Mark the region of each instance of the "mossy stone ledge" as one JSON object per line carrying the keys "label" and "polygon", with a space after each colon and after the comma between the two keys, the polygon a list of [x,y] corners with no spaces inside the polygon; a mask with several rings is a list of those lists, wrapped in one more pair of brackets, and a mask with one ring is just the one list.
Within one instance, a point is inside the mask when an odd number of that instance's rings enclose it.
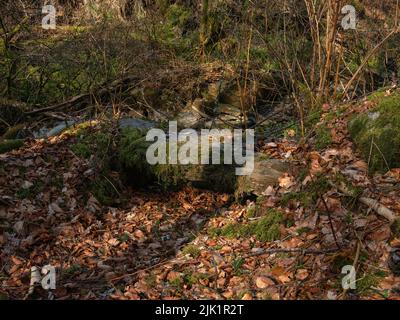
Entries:
{"label": "mossy stone ledge", "polygon": [[371,173],[378,172],[384,173],[391,169],[400,167],[400,89],[390,95],[380,94],[374,94],[368,99],[378,105],[367,113],[357,115],[356,117],[349,122],[349,129],[351,136],[357,147],[361,152],[366,160],[369,164],[369,169]]}

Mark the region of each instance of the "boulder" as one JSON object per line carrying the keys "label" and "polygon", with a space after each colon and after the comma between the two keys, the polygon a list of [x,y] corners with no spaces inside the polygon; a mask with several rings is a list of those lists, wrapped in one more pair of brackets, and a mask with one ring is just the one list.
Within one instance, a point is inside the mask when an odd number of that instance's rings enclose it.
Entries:
{"label": "boulder", "polygon": [[254,164],[254,169],[250,176],[243,176],[239,177],[237,183],[236,192],[238,195],[249,194],[254,194],[260,197],[269,186],[273,186],[278,183],[279,178],[289,169],[289,165],[281,160],[275,159],[270,159],[266,158],[264,154],[256,154]]}
{"label": "boulder", "polygon": [[196,129],[202,127],[207,119],[207,115],[208,109],[207,111],[206,100],[197,98],[186,106],[178,115],[176,119],[180,128],[192,128]]}
{"label": "boulder", "polygon": [[388,95],[383,92],[378,92],[369,97],[370,101],[376,104],[376,107],[370,110],[366,113],[357,114],[349,123],[349,131],[357,147],[361,152],[366,160],[370,165],[369,172],[385,172],[393,168],[400,168],[400,89]]}
{"label": "boulder", "polygon": [[119,120],[119,127],[122,129],[129,128],[133,128],[141,130],[147,130],[153,128],[154,128],[158,125],[154,122],[150,121],[141,119],[131,118],[124,118]]}

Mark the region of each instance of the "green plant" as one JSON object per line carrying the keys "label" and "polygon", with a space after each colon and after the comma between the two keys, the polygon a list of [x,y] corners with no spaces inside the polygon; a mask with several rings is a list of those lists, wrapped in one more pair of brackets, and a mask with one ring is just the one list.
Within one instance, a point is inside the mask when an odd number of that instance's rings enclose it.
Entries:
{"label": "green plant", "polygon": [[122,235],[118,236],[118,240],[121,242],[128,242],[130,238],[129,234],[127,233],[123,233]]}
{"label": "green plant", "polygon": [[307,233],[311,231],[312,230],[308,227],[300,227],[302,228],[298,228],[296,231],[298,235],[302,235],[303,233]]}
{"label": "green plant", "polygon": [[321,150],[329,146],[332,142],[332,138],[330,130],[324,123],[316,128],[315,135],[316,140],[315,144],[317,149],[320,150]]}
{"label": "green plant", "polygon": [[191,255],[194,258],[198,258],[200,255],[201,251],[199,247],[191,244],[183,248],[182,252],[186,255],[187,254]]}
{"label": "green plant", "polygon": [[279,211],[273,210],[269,210],[260,220],[247,224],[235,223],[229,224],[223,228],[219,230],[213,230],[218,235],[234,238],[253,236],[258,240],[262,242],[274,241],[280,238],[280,226],[284,221],[283,215]]}
{"label": "green plant", "polygon": [[381,279],[387,275],[385,273],[377,272],[371,273],[373,272],[366,272],[362,277],[356,280],[356,292],[360,295],[364,295],[368,293],[372,288],[376,287]]}
{"label": "green plant", "polygon": [[233,271],[235,275],[240,275],[242,272],[242,267],[245,262],[245,259],[241,257],[237,257],[239,258],[235,258],[232,262],[232,265]]}

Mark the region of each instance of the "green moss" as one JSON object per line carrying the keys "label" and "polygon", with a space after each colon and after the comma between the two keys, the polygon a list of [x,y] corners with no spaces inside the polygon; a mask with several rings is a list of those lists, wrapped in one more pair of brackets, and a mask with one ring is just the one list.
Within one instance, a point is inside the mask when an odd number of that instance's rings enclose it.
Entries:
{"label": "green moss", "polygon": [[374,273],[366,273],[360,278],[356,280],[356,291],[359,295],[363,295],[367,294],[370,289],[377,286],[382,278],[382,274],[380,272],[376,272]]}
{"label": "green moss", "polygon": [[318,150],[320,150],[324,149],[329,146],[332,142],[332,138],[330,130],[325,124],[323,124],[316,128],[315,135],[316,140],[315,145]]}
{"label": "green moss", "polygon": [[202,279],[208,279],[210,275],[201,273],[187,272],[189,273],[185,273],[183,279],[185,284],[192,286],[197,283]]}
{"label": "green moss", "polygon": [[20,139],[16,139],[14,140],[6,140],[0,141],[0,154],[12,151],[13,150],[17,149],[23,146],[24,142],[24,141]]}
{"label": "green moss", "polygon": [[257,212],[257,208],[256,205],[253,205],[249,207],[246,212],[246,217],[249,218],[253,218],[255,217]]}
{"label": "green moss", "polygon": [[2,139],[7,140],[13,139],[17,139],[21,130],[23,130],[25,126],[25,124],[19,124],[11,127],[3,134]]}
{"label": "green moss", "polygon": [[97,122],[91,121],[86,121],[72,126],[67,129],[63,132],[63,134],[71,136],[76,136],[78,137],[86,134],[90,134],[89,130],[90,128],[94,128],[97,124]]}
{"label": "green moss", "polygon": [[313,204],[315,204],[321,194],[323,194],[329,190],[330,186],[329,182],[325,176],[321,175],[316,175],[313,181],[306,186],[303,191],[295,192],[290,192],[283,195],[280,200],[280,205],[286,206],[292,201],[300,202],[304,207],[309,207]]}
{"label": "green moss", "polygon": [[112,163],[115,156],[115,137],[109,129],[103,127],[93,130],[91,123],[86,123],[69,130],[67,134],[78,136],[76,143],[71,146],[71,149],[74,154],[85,159],[93,158],[95,160],[97,171],[95,176],[87,180],[84,192],[89,191],[102,205],[112,205],[121,200],[119,192],[119,181],[110,172],[114,164]]}
{"label": "green moss", "polygon": [[182,28],[186,27],[191,18],[192,13],[190,9],[182,5],[177,4],[173,4],[168,8],[166,16],[169,23],[173,26],[178,26]]}
{"label": "green moss", "polygon": [[77,142],[71,146],[71,150],[78,156],[84,158],[88,158],[93,155],[99,159],[105,159],[105,158],[109,152],[111,145],[111,137],[109,133],[102,131],[92,133],[88,131],[84,130],[84,127],[77,130],[83,130],[80,135]]}
{"label": "green moss", "polygon": [[77,264],[73,264],[68,268],[63,271],[63,274],[70,277],[78,273],[80,273],[85,270],[84,269],[81,265]]}
{"label": "green moss", "polygon": [[357,14],[364,14],[365,12],[365,8],[363,4],[362,4],[360,0],[351,0],[351,5],[353,5],[355,7]]}
{"label": "green moss", "polygon": [[349,192],[349,196],[353,198],[353,203],[364,191],[365,190],[361,187],[353,186],[352,182],[346,177],[342,174],[341,173],[337,173],[335,176],[335,181],[339,184],[344,184]]}
{"label": "green moss", "polygon": [[214,230],[217,235],[233,238],[239,238],[244,237],[255,236],[257,240],[263,242],[267,242],[276,240],[280,238],[280,226],[284,221],[283,215],[279,211],[273,210],[269,210],[264,217],[257,221],[248,224],[234,223],[228,225],[218,231]]}
{"label": "green moss", "polygon": [[377,107],[372,110],[369,114],[361,114],[355,117],[349,124],[349,131],[353,139],[365,158],[369,162],[370,172],[385,172],[391,168],[400,167],[400,92],[398,91],[387,97],[382,93],[376,93],[369,99],[377,103]]}
{"label": "green moss", "polygon": [[313,199],[312,194],[311,194],[307,192],[290,192],[283,195],[280,200],[280,204],[284,206],[286,206],[292,201],[298,201],[305,206],[308,206],[313,202],[312,197]]}
{"label": "green moss", "polygon": [[71,149],[74,153],[76,155],[79,157],[85,158],[89,158],[92,153],[89,145],[85,143],[81,142],[78,142],[72,146]]}
{"label": "green moss", "polygon": [[151,287],[155,287],[157,284],[157,279],[156,275],[152,274],[151,274],[145,278],[145,281],[147,285]]}
{"label": "green moss", "polygon": [[147,148],[150,146],[150,143],[145,140],[145,133],[139,130],[131,128],[122,130],[121,139],[119,146],[119,158],[121,162],[125,167],[130,168],[136,168],[140,170],[145,170],[147,166],[146,155]]}
{"label": "green moss", "polygon": [[131,238],[130,237],[128,233],[123,233],[122,235],[118,236],[118,240],[121,242],[129,242],[127,241]]}
{"label": "green moss", "polygon": [[194,258],[198,258],[200,255],[201,251],[199,247],[195,245],[190,244],[183,248],[182,252],[186,255],[187,254],[191,255]]}
{"label": "green moss", "polygon": [[180,278],[177,278],[173,279],[168,281],[168,282],[171,286],[175,288],[175,290],[180,291],[182,288],[182,282]]}
{"label": "green moss", "polygon": [[311,231],[311,228],[307,227],[300,227],[302,228],[298,228],[296,231],[298,235],[302,235],[303,233],[307,233]]}

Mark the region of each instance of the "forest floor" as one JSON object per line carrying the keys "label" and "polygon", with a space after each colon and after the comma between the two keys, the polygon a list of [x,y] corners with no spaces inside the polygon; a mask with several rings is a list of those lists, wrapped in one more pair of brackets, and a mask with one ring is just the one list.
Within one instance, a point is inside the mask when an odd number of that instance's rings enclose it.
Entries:
{"label": "forest floor", "polygon": [[[332,137],[331,146],[318,152],[312,146],[286,138],[263,144],[261,149],[265,154],[289,163],[291,168],[275,186],[270,186],[258,200],[236,203],[230,195],[189,188],[173,192],[161,192],[157,189],[137,190],[126,186],[119,196],[123,201],[120,206],[110,207],[101,205],[93,195],[87,194],[85,184],[92,174],[91,162],[75,156],[70,147],[76,138],[66,134],[44,140],[29,140],[22,149],[0,155],[0,262],[0,298],[109,299],[385,299],[400,299],[400,278],[393,275],[387,265],[391,248],[400,246],[400,238],[392,231],[388,221],[358,201],[360,194],[373,199],[400,216],[400,168],[384,174],[368,175],[368,164],[356,153],[347,131],[347,122],[351,114],[368,110],[372,106],[366,102],[340,108],[332,106],[322,114],[321,121],[326,121]],[[48,264],[57,267],[57,287],[49,293],[38,288],[28,297],[31,267]],[[341,283],[343,278],[342,269],[344,265],[354,265],[356,272],[356,290],[343,290]],[[340,189],[342,182],[354,192],[346,195]],[[273,225],[278,226],[274,234],[264,233]],[[338,115],[330,119],[325,119],[332,111]],[[265,220],[269,216],[276,220]]]}

